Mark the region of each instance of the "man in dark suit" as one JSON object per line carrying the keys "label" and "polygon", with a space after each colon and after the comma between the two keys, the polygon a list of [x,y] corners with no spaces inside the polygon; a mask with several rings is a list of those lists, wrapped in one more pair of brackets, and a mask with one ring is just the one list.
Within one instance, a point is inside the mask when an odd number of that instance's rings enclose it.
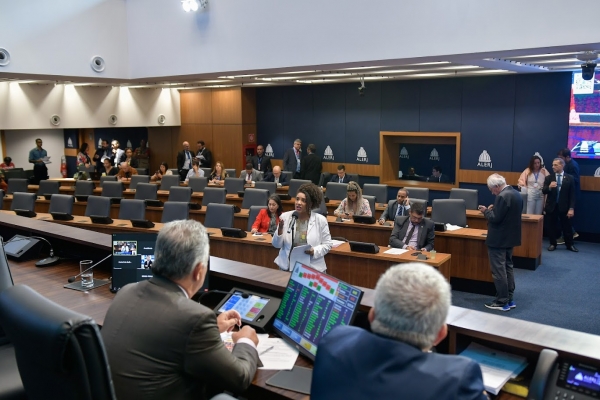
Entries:
{"label": "man in dark suit", "polygon": [[300,177],[301,179],[310,180],[316,185],[318,185],[322,169],[322,164],[321,160],[316,153],[316,146],[313,144],[309,144],[307,148],[307,156],[302,159],[301,164]]}
{"label": "man in dark suit", "polygon": [[197,142],[197,149],[196,158],[199,160],[201,169],[202,168],[211,168],[212,164],[212,155],[211,151],[207,148],[205,146],[205,141],[201,140]]}
{"label": "man in dark suit", "polygon": [[247,185],[251,182],[262,181],[263,177],[260,172],[253,168],[252,163],[247,163],[246,166],[245,170],[241,171],[239,178],[244,179]]}
{"label": "man in dark suit", "polygon": [[519,192],[506,184],[505,178],[498,174],[491,174],[486,181],[489,189],[496,197],[493,205],[486,207],[481,205],[477,208],[482,212],[488,224],[488,231],[486,241],[492,274],[496,291],[496,298],[491,302],[484,304],[487,308],[504,311],[508,311],[516,306],[513,297],[515,286],[512,255],[514,247],[521,245],[521,226],[522,198]]}
{"label": "man in dark suit", "polygon": [[118,168],[121,164],[122,162],[126,161],[126,155],[124,150],[120,149],[120,144],[118,140],[114,140],[111,142],[112,152],[112,153],[110,157],[111,158],[111,162],[114,166]]}
{"label": "man in dark suit", "polygon": [[407,249],[412,251],[416,250],[429,251],[433,249],[435,236],[434,227],[435,225],[433,221],[424,219],[424,215],[425,211],[422,204],[416,203],[411,206],[409,216],[396,216],[393,230],[389,240],[389,245],[394,248]]}
{"label": "man in dark suit", "polygon": [[186,178],[189,171],[192,167],[192,163],[194,156],[192,152],[190,151],[189,142],[185,141],[182,144],[183,148],[182,151],[178,152],[177,157],[177,168],[180,176],[180,180],[184,181]]}
{"label": "man in dark suit", "polygon": [[337,175],[332,176],[330,180],[330,182],[341,183],[347,183],[351,182],[349,177],[345,172],[345,166],[340,164],[337,168]]}
{"label": "man in dark suit", "polygon": [[100,173],[104,171],[104,159],[108,158],[110,161],[111,155],[112,157],[112,152],[108,145],[108,140],[102,140],[102,147],[99,149],[97,149],[93,157],[96,164],[96,172]]}
{"label": "man in dark suit", "polygon": [[266,174],[272,172],[271,159],[269,156],[264,155],[264,145],[257,145],[257,155],[252,157],[251,161],[253,168],[261,172],[266,175]]}
{"label": "man in dark suit", "polygon": [[438,165],[434,166],[432,170],[432,175],[426,180],[429,182],[450,183],[450,180],[448,176],[443,174],[442,171],[442,167]]}
{"label": "man in dark suit", "polygon": [[390,200],[386,208],[378,221],[381,226],[387,221],[394,221],[397,216],[408,216],[410,208],[410,201],[408,197],[409,191],[404,188],[400,188],[397,193],[397,197],[396,200]]}
{"label": "man in dark suit", "polygon": [[554,251],[556,248],[558,235],[560,231],[557,225],[559,220],[567,249],[574,252],[578,252],[578,249],[574,246],[571,219],[574,215],[574,211],[576,196],[575,180],[572,176],[564,172],[565,161],[560,158],[555,158],[552,163],[553,172],[545,178],[542,192],[547,195],[545,207],[546,221],[550,242],[549,251]]}
{"label": "man in dark suit", "polygon": [[247,325],[231,335],[235,344],[232,351],[227,350],[220,337],[220,332],[231,331],[235,325],[241,325],[241,315],[232,309],[217,316],[213,311],[191,299],[202,286],[206,275],[209,252],[207,231],[199,222],[192,220],[180,220],[165,224],[158,234],[155,249],[155,258],[151,268],[154,276],[149,280],[128,285],[119,291],[107,312],[102,331],[103,339],[111,366],[112,377],[117,398],[125,399],[162,398],[183,399],[206,399],[209,392],[225,390],[240,393],[249,387],[255,374],[259,360],[256,348],[258,341],[255,330]]}
{"label": "man in dark suit", "polygon": [[312,377],[311,400],[345,399],[399,399],[442,400],[459,399],[482,400],[488,399],[484,391],[481,369],[476,362],[462,356],[440,354],[428,351],[447,336],[446,320],[451,302],[450,286],[443,276],[431,266],[420,263],[404,263],[390,267],[380,278],[375,288],[374,305],[368,315],[372,332],[357,327],[341,326],[334,328],[319,341]]}
{"label": "man in dark suit", "polygon": [[286,175],[282,174],[281,168],[278,166],[274,166],[272,172],[265,177],[264,181],[270,182],[274,182],[278,184],[278,187],[283,186],[287,186],[289,185],[289,181],[287,179]]}
{"label": "man in dark suit", "polygon": [[300,178],[301,160],[302,160],[301,145],[302,143],[300,139],[296,139],[293,144],[293,148],[287,149],[283,157],[283,165],[284,171],[288,171],[293,173],[293,178],[298,179]]}

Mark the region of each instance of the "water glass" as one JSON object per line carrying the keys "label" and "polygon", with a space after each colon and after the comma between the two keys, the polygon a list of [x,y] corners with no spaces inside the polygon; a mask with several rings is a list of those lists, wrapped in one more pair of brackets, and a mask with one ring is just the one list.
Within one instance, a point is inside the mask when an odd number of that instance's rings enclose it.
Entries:
{"label": "water glass", "polygon": [[82,287],[85,288],[89,288],[93,287],[94,283],[93,273],[93,269],[88,271],[84,273],[84,271],[85,271],[92,266],[92,260],[83,260],[81,261],[80,262],[80,270],[82,282]]}
{"label": "water glass", "polygon": [[437,254],[436,250],[433,250],[433,249],[429,252],[430,258],[431,260],[432,258],[432,260],[436,258],[436,254]]}

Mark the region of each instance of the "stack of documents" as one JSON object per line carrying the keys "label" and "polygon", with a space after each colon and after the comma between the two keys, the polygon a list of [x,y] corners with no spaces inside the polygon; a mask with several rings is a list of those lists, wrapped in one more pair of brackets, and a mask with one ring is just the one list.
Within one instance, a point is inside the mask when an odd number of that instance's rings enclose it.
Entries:
{"label": "stack of documents", "polygon": [[509,379],[514,378],[522,372],[527,365],[526,359],[520,356],[498,351],[492,349],[472,342],[461,354],[461,355],[469,358],[479,363],[482,371],[484,387],[487,392],[497,395],[500,390],[506,383]]}
{"label": "stack of documents", "polygon": [[448,231],[452,231],[462,229],[463,227],[446,223],[446,230]]}

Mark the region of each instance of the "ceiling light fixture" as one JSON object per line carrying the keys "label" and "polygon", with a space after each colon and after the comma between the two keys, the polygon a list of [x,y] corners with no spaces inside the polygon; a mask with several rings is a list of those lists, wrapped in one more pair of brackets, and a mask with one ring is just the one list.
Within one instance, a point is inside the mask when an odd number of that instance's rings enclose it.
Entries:
{"label": "ceiling light fixture", "polygon": [[[194,12],[198,10],[199,6],[198,2],[195,0],[183,0],[181,1],[182,5],[182,8],[187,12],[194,11]],[[206,4],[207,2],[207,0],[206,0]],[[203,8],[205,7],[204,5]]]}

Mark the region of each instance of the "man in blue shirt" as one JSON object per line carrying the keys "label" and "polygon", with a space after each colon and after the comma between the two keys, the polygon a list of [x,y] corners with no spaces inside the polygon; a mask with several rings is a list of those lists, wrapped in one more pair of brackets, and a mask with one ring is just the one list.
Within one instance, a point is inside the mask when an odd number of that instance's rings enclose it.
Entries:
{"label": "man in blue shirt", "polygon": [[42,180],[48,179],[48,170],[44,161],[47,156],[46,150],[42,148],[42,139],[38,138],[36,140],[36,147],[29,152],[29,162],[34,164],[34,175],[33,179],[32,184],[38,184]]}

